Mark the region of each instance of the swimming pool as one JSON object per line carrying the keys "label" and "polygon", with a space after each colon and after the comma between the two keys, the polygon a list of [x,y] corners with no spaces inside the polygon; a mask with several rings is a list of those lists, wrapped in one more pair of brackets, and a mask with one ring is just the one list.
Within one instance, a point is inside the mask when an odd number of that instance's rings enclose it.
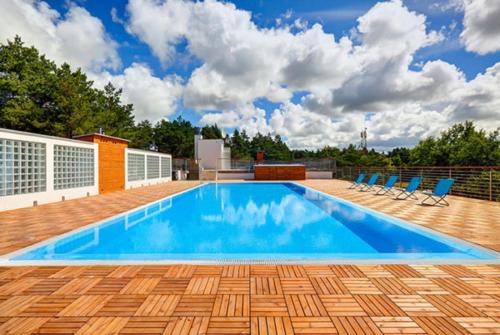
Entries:
{"label": "swimming pool", "polygon": [[88,260],[101,261],[117,260],[138,261],[165,261],[170,260],[199,261],[250,261],[361,260],[498,259],[498,254],[391,217],[293,183],[210,183],[87,227],[10,255],[9,259],[15,261],[37,260],[60,261]]}

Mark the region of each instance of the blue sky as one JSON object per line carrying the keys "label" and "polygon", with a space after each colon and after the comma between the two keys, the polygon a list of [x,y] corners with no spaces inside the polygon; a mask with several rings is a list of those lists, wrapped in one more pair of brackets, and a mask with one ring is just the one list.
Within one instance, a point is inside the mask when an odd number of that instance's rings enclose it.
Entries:
{"label": "blue sky", "polygon": [[[291,1],[246,0],[221,3],[190,3],[186,1],[114,0],[34,1],[32,5],[6,0],[3,9],[11,12],[13,21],[0,24],[0,38],[9,37],[15,32],[53,58],[83,67],[98,86],[109,80],[124,90],[124,99],[136,106],[137,120],[184,117],[196,124],[217,123],[230,132],[235,128],[244,128],[251,134],[259,132],[281,133],[293,147],[318,147],[329,144],[341,146],[356,140],[360,130],[367,125],[372,145],[379,148],[389,148],[398,144],[411,146],[423,137],[437,133],[453,123],[471,119],[490,128],[497,126],[499,97],[493,93],[498,79],[496,64],[500,62],[499,27],[489,13],[497,13],[498,2],[490,0],[433,0],[343,1],[339,0]],[[89,55],[85,58],[75,44],[85,30],[94,36],[85,36]],[[416,121],[422,118],[436,119],[429,125]],[[210,50],[210,39],[218,46],[219,50]],[[283,53],[272,45],[288,48]],[[250,48],[248,52],[238,52],[239,48]],[[418,123],[413,126],[400,126],[405,123]],[[386,119],[394,120],[389,127]],[[155,96],[160,103],[155,107]],[[55,29],[57,35],[51,43]]]}

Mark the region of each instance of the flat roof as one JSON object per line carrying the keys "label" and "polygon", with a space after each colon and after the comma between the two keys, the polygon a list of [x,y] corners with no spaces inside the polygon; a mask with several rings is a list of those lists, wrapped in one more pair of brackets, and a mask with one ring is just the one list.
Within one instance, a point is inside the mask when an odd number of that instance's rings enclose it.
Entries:
{"label": "flat roof", "polygon": [[90,134],[86,134],[73,136],[74,139],[78,139],[78,138],[95,136],[108,138],[121,141],[130,142],[129,140],[117,137],[104,134],[96,133],[88,133]]}

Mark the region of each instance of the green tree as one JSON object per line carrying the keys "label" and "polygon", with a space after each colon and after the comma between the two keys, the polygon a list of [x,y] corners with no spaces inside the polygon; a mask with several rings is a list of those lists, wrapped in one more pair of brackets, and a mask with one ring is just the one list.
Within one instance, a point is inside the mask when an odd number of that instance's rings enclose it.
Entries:
{"label": "green tree", "polygon": [[93,89],[93,82],[88,80],[85,74],[79,69],[72,71],[68,64],[57,65],[40,54],[34,47],[25,47],[20,38],[16,37],[13,41],[9,41],[5,44],[0,44],[0,127],[64,137],[71,137],[78,134],[94,132],[100,127],[104,127],[107,134],[124,137],[130,136],[134,125],[133,106],[121,104],[121,92],[109,84],[103,90]]}
{"label": "green tree", "polygon": [[221,130],[218,128],[217,124],[213,124],[215,125],[207,125],[202,128],[201,133],[204,139],[221,139],[223,138]]}
{"label": "green tree", "polygon": [[139,123],[135,126],[130,138],[130,142],[129,147],[147,150],[151,147],[149,146],[154,143],[155,139],[154,138],[154,128],[149,120],[144,120]]}
{"label": "green tree", "polygon": [[194,141],[195,129],[189,121],[183,119],[179,116],[177,119],[171,122],[163,120],[157,123],[154,129],[154,140],[160,152],[164,152],[172,154],[174,157],[193,158],[194,156]]}

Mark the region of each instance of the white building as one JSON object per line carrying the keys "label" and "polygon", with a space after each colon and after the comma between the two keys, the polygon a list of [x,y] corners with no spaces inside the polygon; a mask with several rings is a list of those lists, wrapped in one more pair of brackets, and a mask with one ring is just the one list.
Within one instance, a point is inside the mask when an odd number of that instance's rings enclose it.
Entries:
{"label": "white building", "polygon": [[195,158],[198,162],[200,169],[205,170],[226,170],[231,168],[231,153],[230,148],[224,146],[224,140],[220,139],[203,139],[201,135],[195,135]]}

